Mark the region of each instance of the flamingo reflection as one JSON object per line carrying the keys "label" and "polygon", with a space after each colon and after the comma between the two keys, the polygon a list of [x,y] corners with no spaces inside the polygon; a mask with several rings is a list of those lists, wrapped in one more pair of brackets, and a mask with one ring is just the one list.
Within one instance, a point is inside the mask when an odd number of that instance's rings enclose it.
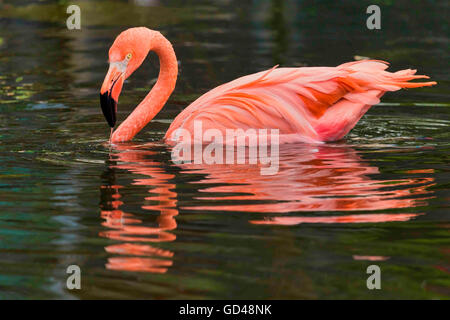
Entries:
{"label": "flamingo reflection", "polygon": [[[103,224],[108,230],[101,232],[100,236],[119,241],[119,244],[109,245],[104,249],[115,256],[109,258],[106,265],[106,269],[129,271],[137,271],[157,273],[165,273],[172,264],[173,252],[154,247],[150,243],[167,242],[174,241],[177,237],[169,231],[176,229],[177,225],[174,217],[179,214],[176,208],[176,193],[172,191],[176,185],[168,182],[175,176],[166,172],[159,162],[151,159],[157,152],[150,150],[141,150],[138,145],[118,145],[114,148],[120,152],[111,154],[111,163],[103,176],[106,181],[105,185],[101,186],[102,201],[101,206],[101,216],[104,220]],[[120,190],[125,187],[116,183],[116,170],[124,170],[141,175],[146,178],[135,179],[132,184],[137,185],[148,186],[150,195],[143,200],[154,204],[141,206],[143,210],[160,212],[157,218],[157,226],[153,227],[148,226],[134,214],[125,212],[121,208],[123,204]]]}
{"label": "flamingo reflection", "polygon": [[[197,190],[198,196],[181,208],[187,210],[263,213],[264,218],[248,221],[252,224],[291,225],[306,223],[376,223],[392,221],[408,221],[421,213],[403,213],[379,212],[380,210],[401,209],[425,206],[432,193],[428,188],[434,184],[434,178],[407,173],[409,178],[391,179],[382,178],[379,169],[360,157],[357,151],[346,145],[292,145],[280,145],[278,174],[261,176],[261,164],[210,165],[204,164],[177,164],[181,170],[180,175],[194,175],[195,179],[188,179]],[[120,242],[107,246],[106,251],[112,254],[106,265],[107,269],[165,273],[172,264],[173,252],[154,247],[155,243],[175,241],[176,237],[172,232],[177,226],[175,218],[178,214],[174,178],[157,159],[162,153],[150,145],[127,144],[114,147],[118,153],[111,154],[111,163],[104,175],[105,184],[101,188],[102,192],[101,215],[104,220],[103,224],[107,229],[99,235]],[[116,182],[116,170],[123,170],[143,176],[133,180],[132,185],[149,186],[149,195],[143,199],[153,204],[142,204],[141,209],[159,213],[156,226],[150,227],[136,215],[124,211],[121,190],[126,187]]]}
{"label": "flamingo reflection", "polygon": [[[320,145],[316,146],[300,145],[280,145],[279,172],[274,175],[261,175],[259,165],[203,165],[187,164],[181,165],[185,173],[205,174],[206,178],[193,183],[209,185],[198,190],[205,195],[196,198],[205,204],[182,207],[189,210],[228,211],[272,213],[291,213],[287,216],[278,216],[251,221],[252,224],[267,224],[290,225],[305,223],[366,223],[396,221],[405,221],[417,216],[417,213],[377,213],[373,211],[392,209],[408,208],[426,205],[431,192],[427,188],[433,184],[433,177],[422,177],[392,180],[388,179],[375,179],[370,176],[380,174],[378,169],[362,159],[354,149],[345,145]],[[310,212],[316,215],[297,215],[301,212]],[[355,212],[351,214],[335,214],[337,212]],[[328,215],[324,212],[333,212],[333,215]],[[216,204],[219,200],[221,205]]]}

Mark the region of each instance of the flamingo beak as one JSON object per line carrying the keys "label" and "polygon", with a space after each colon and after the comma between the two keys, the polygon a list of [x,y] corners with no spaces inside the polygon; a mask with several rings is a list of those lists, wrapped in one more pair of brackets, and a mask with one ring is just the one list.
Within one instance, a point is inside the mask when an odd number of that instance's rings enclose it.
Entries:
{"label": "flamingo beak", "polygon": [[118,99],[123,85],[124,79],[125,69],[120,63],[116,63],[112,62],[107,73],[100,91],[100,102],[103,114],[110,127],[113,128],[115,125],[117,117],[116,118]]}

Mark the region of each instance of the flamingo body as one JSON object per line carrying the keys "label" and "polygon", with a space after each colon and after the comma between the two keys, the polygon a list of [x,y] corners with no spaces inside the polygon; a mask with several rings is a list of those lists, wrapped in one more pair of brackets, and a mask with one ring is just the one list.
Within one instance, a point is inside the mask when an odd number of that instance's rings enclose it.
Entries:
{"label": "flamingo body", "polygon": [[[344,137],[372,105],[379,103],[379,99],[386,91],[396,91],[402,88],[410,88],[435,85],[437,82],[407,82],[410,80],[429,77],[422,75],[415,75],[416,70],[408,69],[392,73],[385,71],[388,62],[373,60],[365,60],[346,63],[333,67],[274,68],[242,77],[218,87],[201,96],[180,113],[171,124],[164,138],[171,145],[179,142],[184,138],[176,133],[182,129],[194,136],[195,121],[202,123],[202,130],[214,129],[225,136],[227,129],[279,129],[279,143],[303,141],[310,142],[335,141]],[[119,127],[112,136],[112,142],[121,142],[131,140],[161,109],[174,89],[177,76],[177,60],[170,42],[158,32],[145,28],[132,28],[125,31],[118,36],[110,50],[110,70],[103,84],[101,92],[102,109],[110,125],[114,126],[117,101],[124,78],[128,77],[142,62],[151,49],[158,54],[160,61],[160,75],[153,89],[126,120]],[[203,142],[192,139],[190,143]],[[131,51],[136,55],[129,59]],[[113,88],[118,81],[118,88]]]}

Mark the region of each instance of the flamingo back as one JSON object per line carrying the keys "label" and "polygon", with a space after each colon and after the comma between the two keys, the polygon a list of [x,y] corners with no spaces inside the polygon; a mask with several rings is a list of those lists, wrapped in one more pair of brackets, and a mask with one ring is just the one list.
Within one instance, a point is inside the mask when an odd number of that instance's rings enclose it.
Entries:
{"label": "flamingo back", "polygon": [[201,122],[203,131],[210,129],[220,130],[223,134],[229,129],[279,129],[279,143],[300,141],[309,142],[335,141],[344,137],[372,105],[379,103],[379,98],[387,91],[395,91],[400,89],[434,85],[436,82],[407,82],[412,79],[429,78],[422,75],[415,75],[416,70],[408,69],[392,73],[386,71],[387,62],[375,60],[364,60],[346,63],[335,67],[273,68],[268,70],[245,76],[220,86],[201,96],[180,113],[172,123],[165,136],[166,142],[173,143],[180,139],[175,135],[176,129],[182,128],[193,133],[195,120]]}

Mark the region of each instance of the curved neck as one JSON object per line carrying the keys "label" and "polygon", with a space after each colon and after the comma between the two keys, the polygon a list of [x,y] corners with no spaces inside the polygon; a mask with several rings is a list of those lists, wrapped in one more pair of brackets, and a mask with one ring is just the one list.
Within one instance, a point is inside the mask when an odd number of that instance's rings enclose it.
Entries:
{"label": "curved neck", "polygon": [[111,140],[113,142],[121,142],[130,140],[149,123],[162,108],[168,99],[175,87],[178,71],[178,65],[175,53],[170,42],[159,32],[152,32],[151,37],[152,46],[149,51],[153,51],[158,55],[160,64],[160,70],[158,79],[153,88],[143,100],[113,134]]}

